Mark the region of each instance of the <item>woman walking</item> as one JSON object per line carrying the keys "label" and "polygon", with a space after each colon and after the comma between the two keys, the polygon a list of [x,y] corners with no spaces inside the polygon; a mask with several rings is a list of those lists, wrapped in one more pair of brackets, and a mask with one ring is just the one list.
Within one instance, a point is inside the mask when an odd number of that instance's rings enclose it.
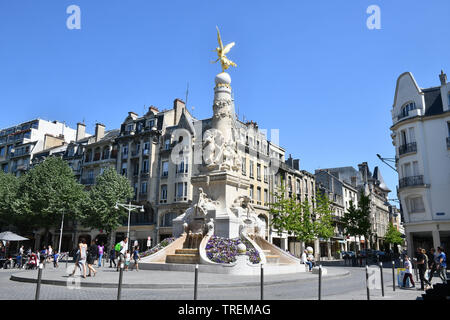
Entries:
{"label": "woman walking", "polygon": [[103,266],[101,264],[104,252],[104,246],[102,242],[98,247],[98,252],[99,256],[98,259],[98,267],[99,267]]}
{"label": "woman walking", "polygon": [[97,260],[98,254],[98,247],[96,244],[95,240],[92,240],[91,245],[88,250],[88,255],[87,260],[89,272],[88,277],[92,276],[91,275],[91,273],[93,273],[94,278],[97,272],[94,268],[93,266],[95,263],[96,258]]}
{"label": "woman walking", "polygon": [[72,276],[74,275],[77,267],[79,267],[83,272],[82,278],[86,278],[86,261],[87,247],[86,242],[84,238],[81,238],[78,246],[77,257],[75,264],[74,270],[71,275]]}
{"label": "woman walking", "polygon": [[405,260],[404,264],[405,268],[405,272],[403,280],[403,287],[406,287],[406,281],[409,277],[409,279],[413,287],[415,287],[415,285],[411,272],[412,268],[412,264],[410,261],[408,256],[406,254],[405,256]]}

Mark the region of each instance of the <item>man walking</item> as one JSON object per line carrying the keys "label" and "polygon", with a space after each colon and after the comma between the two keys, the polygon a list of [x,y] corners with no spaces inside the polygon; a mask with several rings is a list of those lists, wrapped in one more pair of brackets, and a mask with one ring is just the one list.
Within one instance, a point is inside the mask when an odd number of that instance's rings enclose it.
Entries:
{"label": "man walking", "polygon": [[424,284],[426,284],[431,287],[431,283],[427,280],[425,278],[426,267],[426,262],[424,254],[423,255],[422,250],[421,248],[417,248],[416,258],[417,260],[417,266],[421,283],[421,288],[420,290],[424,291]]}
{"label": "man walking", "polygon": [[442,247],[437,247],[437,258],[438,262],[437,269],[439,276],[442,280],[444,284],[447,284],[446,271],[446,255],[443,251]]}
{"label": "man walking", "polygon": [[432,279],[436,271],[437,263],[436,265],[437,259],[436,261],[437,257],[435,253],[435,249],[433,248],[431,248],[428,254],[429,270],[429,279],[428,279],[431,284],[432,280]]}
{"label": "man walking", "polygon": [[109,258],[110,268],[112,268],[112,262],[114,265],[114,267],[116,267],[116,263],[115,261],[116,255],[116,251],[114,246],[113,245],[110,251]]}
{"label": "man walking", "polygon": [[127,237],[122,241],[120,243],[120,249],[118,259],[117,267],[117,271],[119,271],[119,269],[122,263],[125,263],[125,260],[126,252],[128,248],[128,237]]}

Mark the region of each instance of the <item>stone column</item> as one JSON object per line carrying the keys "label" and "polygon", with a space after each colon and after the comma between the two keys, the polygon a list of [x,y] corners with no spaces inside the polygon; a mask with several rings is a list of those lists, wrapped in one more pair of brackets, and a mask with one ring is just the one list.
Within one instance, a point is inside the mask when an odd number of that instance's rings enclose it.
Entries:
{"label": "stone column", "polygon": [[433,242],[433,247],[436,249],[439,245],[440,247],[441,243],[439,231],[435,225],[434,228],[432,232]]}

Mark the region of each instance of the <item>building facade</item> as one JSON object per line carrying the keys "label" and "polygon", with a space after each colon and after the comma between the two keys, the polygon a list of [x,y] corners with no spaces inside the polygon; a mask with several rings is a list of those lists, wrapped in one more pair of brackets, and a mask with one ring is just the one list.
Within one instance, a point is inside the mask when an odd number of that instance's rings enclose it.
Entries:
{"label": "building facade", "polygon": [[448,83],[446,74],[442,72],[439,76],[440,86],[428,88],[420,88],[410,71],[400,75],[397,80],[393,106],[391,112],[392,118],[391,135],[396,154],[396,165],[399,176],[398,196],[401,203],[409,255],[413,252],[415,248],[420,247],[428,249],[432,247],[443,246],[447,249],[450,244],[450,103],[450,83]]}

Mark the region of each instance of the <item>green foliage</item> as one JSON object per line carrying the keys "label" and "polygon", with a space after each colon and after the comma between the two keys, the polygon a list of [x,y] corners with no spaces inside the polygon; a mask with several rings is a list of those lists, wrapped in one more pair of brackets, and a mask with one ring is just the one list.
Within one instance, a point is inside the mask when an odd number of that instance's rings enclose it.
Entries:
{"label": "green foliage", "polygon": [[125,202],[133,197],[134,193],[129,181],[126,177],[118,174],[115,169],[110,167],[106,169],[103,173],[97,177],[96,182],[89,192],[88,200],[85,206],[85,215],[82,220],[83,224],[90,227],[104,230],[108,232],[108,233],[114,230],[122,224],[122,220],[128,215],[123,208],[117,210],[114,208],[117,202]]}
{"label": "green foliage", "polygon": [[355,208],[353,201],[350,201],[350,206],[344,214],[344,215],[341,219],[341,221],[344,225],[346,235],[356,236],[360,236],[364,235],[367,239],[371,234],[370,205],[370,201],[369,197],[365,195],[361,191],[358,203],[358,208]]}
{"label": "green foliage", "polygon": [[276,229],[280,235],[284,231],[293,234],[300,242],[308,242],[313,241],[316,237],[320,237],[326,239],[330,238],[334,233],[334,228],[332,216],[332,210],[331,203],[326,195],[316,194],[315,210],[307,200],[301,202],[296,200],[296,194],[291,197],[286,197],[286,191],[282,179],[281,186],[274,195],[275,201],[270,205],[271,223],[272,227]]}
{"label": "green foliage", "polygon": [[21,207],[18,213],[28,222],[30,226],[49,228],[58,226],[61,222],[62,214],[64,212],[68,218],[75,219],[81,215],[82,204],[86,201],[86,193],[83,186],[76,181],[72,170],[65,161],[57,157],[50,157],[33,168],[26,174],[23,177],[20,182],[20,195],[19,202]]}
{"label": "green foliage", "polygon": [[316,203],[315,210],[316,216],[315,225],[316,229],[315,232],[318,237],[325,239],[329,239],[334,235],[334,231],[335,227],[333,221],[333,210],[331,202],[327,195],[323,194],[320,192],[316,192]]}
{"label": "green foliage", "polygon": [[394,226],[391,222],[385,235],[384,241],[387,243],[394,244],[403,244],[403,240],[402,235]]}
{"label": "green foliage", "polygon": [[4,173],[3,171],[0,171],[0,224],[2,225],[17,224],[17,214],[21,207],[21,203],[18,198],[20,187],[20,179],[15,176],[11,174]]}

